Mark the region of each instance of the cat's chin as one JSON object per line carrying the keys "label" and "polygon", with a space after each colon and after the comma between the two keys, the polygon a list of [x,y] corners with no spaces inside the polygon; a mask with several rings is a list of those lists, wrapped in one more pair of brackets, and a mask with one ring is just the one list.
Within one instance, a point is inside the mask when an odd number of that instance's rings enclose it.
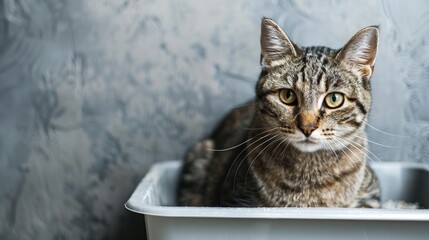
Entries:
{"label": "cat's chin", "polygon": [[314,152],[323,149],[323,145],[321,143],[317,143],[308,141],[301,141],[299,142],[293,142],[291,143],[294,147],[303,152]]}

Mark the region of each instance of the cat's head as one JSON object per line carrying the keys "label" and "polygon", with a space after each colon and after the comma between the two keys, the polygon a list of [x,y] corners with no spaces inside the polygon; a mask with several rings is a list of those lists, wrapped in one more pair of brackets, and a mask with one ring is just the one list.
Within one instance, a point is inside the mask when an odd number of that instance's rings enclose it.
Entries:
{"label": "cat's head", "polygon": [[341,49],[337,50],[324,47],[297,47],[272,19],[263,18],[261,28],[261,59],[262,71],[256,89],[258,110],[255,121],[259,126],[268,129],[277,129],[278,136],[301,151],[310,152],[322,149],[340,149],[348,145],[362,133],[371,103],[370,84],[369,80],[373,71],[377,50],[379,30],[376,26],[367,27],[357,32]]}

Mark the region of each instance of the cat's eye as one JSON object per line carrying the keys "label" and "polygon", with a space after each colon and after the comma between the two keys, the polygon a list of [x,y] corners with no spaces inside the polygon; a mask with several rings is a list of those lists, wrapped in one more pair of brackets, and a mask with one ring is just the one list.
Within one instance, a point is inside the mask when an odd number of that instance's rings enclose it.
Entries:
{"label": "cat's eye", "polygon": [[297,97],[294,91],[290,89],[282,89],[281,91],[280,89],[279,96],[280,100],[287,105],[296,105],[297,101]]}
{"label": "cat's eye", "polygon": [[341,107],[344,102],[344,95],[341,93],[335,92],[331,92],[333,93],[329,93],[325,98],[324,102],[326,107],[333,109],[336,108]]}

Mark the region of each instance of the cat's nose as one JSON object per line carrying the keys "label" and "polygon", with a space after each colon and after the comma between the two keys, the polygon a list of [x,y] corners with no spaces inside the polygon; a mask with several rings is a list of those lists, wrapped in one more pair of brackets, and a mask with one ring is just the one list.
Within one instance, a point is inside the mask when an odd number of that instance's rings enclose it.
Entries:
{"label": "cat's nose", "polygon": [[309,137],[311,134],[318,126],[319,117],[317,113],[310,111],[303,111],[298,119],[298,127],[303,133],[306,137]]}
{"label": "cat's nose", "polygon": [[308,137],[312,134],[311,133],[318,127],[315,124],[309,123],[311,124],[307,124],[298,126],[299,128],[307,138]]}

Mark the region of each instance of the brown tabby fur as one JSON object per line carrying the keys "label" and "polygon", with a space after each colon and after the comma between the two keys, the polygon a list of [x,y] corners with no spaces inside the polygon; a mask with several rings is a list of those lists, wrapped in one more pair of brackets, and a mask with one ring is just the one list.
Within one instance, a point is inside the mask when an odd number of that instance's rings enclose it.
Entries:
{"label": "brown tabby fur", "polygon": [[[299,47],[292,42],[276,23],[269,19],[263,17],[261,27],[261,59],[262,71],[256,86],[256,98],[247,104],[234,110],[228,115],[211,136],[191,147],[186,157],[179,189],[179,200],[181,205],[192,206],[284,207],[379,207],[379,189],[377,181],[372,171],[367,164],[367,142],[365,132],[365,123],[371,104],[370,84],[369,80],[373,71],[378,41],[378,28],[373,26],[365,28],[356,33],[343,48],[336,50],[324,47]],[[345,99],[343,105],[334,109],[329,108],[324,99],[331,92],[342,93]],[[282,89],[291,89],[296,95],[298,104],[291,106],[281,101],[279,94]]]}

